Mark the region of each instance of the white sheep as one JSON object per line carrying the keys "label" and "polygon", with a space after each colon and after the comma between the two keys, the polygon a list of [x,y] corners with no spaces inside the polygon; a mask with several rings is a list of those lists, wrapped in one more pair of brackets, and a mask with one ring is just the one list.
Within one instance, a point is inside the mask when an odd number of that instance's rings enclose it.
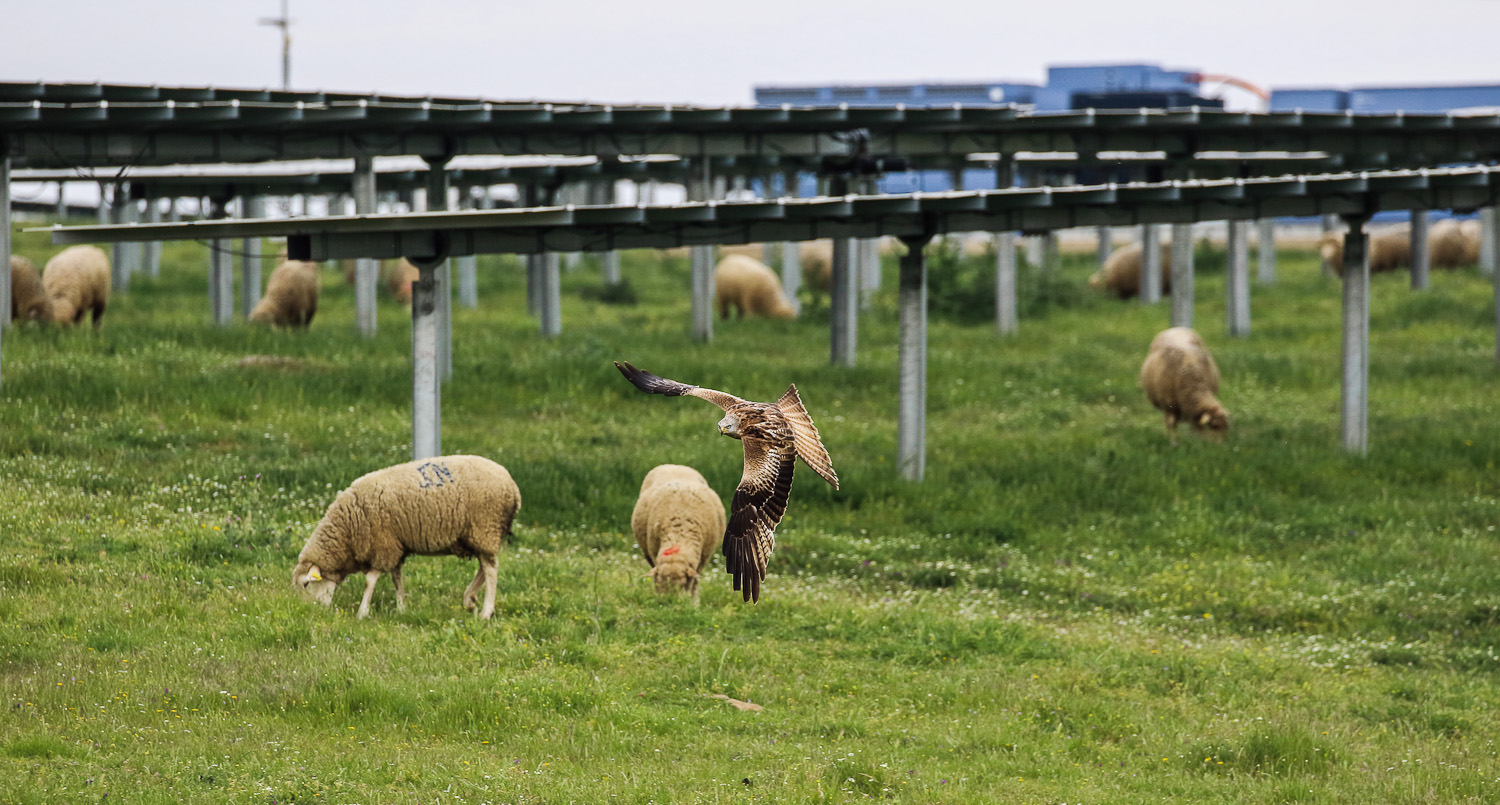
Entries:
{"label": "white sheep", "polygon": [[309,326],[317,310],[320,287],[317,263],[309,261],[289,261],[279,264],[270,276],[264,295],[249,315],[249,321],[266,324],[302,328]]}
{"label": "white sheep", "polygon": [[652,469],[645,477],[631,519],[631,526],[638,545],[652,568],[651,572],[658,594],[673,591],[688,592],[698,603],[700,576],[721,544],[726,526],[725,511],[721,500],[698,471],[685,465],[663,464]]}
{"label": "white sheep", "polygon": [[51,304],[43,286],[39,272],[32,261],[20,255],[11,255],[10,260],[11,282],[11,320],[40,321],[52,321],[52,311]]}
{"label": "white sheep", "polygon": [[70,325],[80,322],[87,313],[91,313],[94,330],[99,330],[111,290],[110,260],[104,251],[95,246],[77,245],[63,250],[48,260],[43,271],[42,283],[51,304],[53,321],[61,324]]}
{"label": "white sheep", "polygon": [[716,302],[721,318],[728,318],[731,309],[737,310],[742,318],[757,316],[790,319],[797,317],[797,311],[783,293],[779,278],[771,269],[755,258],[739,254],[731,254],[724,257],[716,267],[714,277]]}
{"label": "white sheep", "polygon": [[1477,226],[1469,227],[1464,225],[1470,222],[1461,222],[1454,219],[1443,219],[1430,226],[1428,244],[1429,263],[1432,268],[1456,268],[1478,264],[1479,258],[1480,240]]}
{"label": "white sheep", "polygon": [[352,573],[366,573],[366,585],[358,616],[367,616],[374,588],[381,573],[390,573],[396,590],[398,609],[406,608],[400,568],[408,554],[478,557],[479,569],[463,596],[464,608],[475,609],[481,584],[485,598],[478,617],[488,619],[493,614],[496,591],[496,562],[501,547],[511,534],[513,520],[521,504],[520,491],[505,467],[479,456],[454,455],[414,461],[378,470],[360,477],[336,497],[304,546],[293,573],[293,584],[313,600],[328,606],[336,586]]}
{"label": "white sheep", "polygon": [[[1143,251],[1140,242],[1124,244],[1111,252],[1100,269],[1089,278],[1088,283],[1091,288],[1108,291],[1122,299],[1132,298],[1139,293],[1141,281]],[[1161,294],[1171,294],[1170,266],[1171,262],[1171,244],[1164,242],[1160,244],[1161,254]]]}
{"label": "white sheep", "polygon": [[[1411,251],[1409,230],[1404,229],[1390,229],[1367,234],[1367,260],[1371,274],[1398,270],[1411,267]],[[1337,232],[1327,232],[1320,238],[1320,253],[1324,268],[1342,278],[1345,234]]]}
{"label": "white sheep", "polygon": [[1140,370],[1139,380],[1150,402],[1164,414],[1166,431],[1171,443],[1176,445],[1176,426],[1181,419],[1189,421],[1194,431],[1220,439],[1228,432],[1228,414],[1216,397],[1220,381],[1220,373],[1200,335],[1189,327],[1175,327],[1160,332],[1151,342],[1148,354]]}

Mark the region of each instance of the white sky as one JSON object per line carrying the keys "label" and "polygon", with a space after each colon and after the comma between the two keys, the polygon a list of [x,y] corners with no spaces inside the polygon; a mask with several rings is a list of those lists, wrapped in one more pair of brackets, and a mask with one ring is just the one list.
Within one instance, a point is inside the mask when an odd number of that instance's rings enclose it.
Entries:
{"label": "white sky", "polygon": [[[1368,2],[1147,0],[1005,2],[944,0],[760,0],[748,3],[707,0],[289,0],[293,27],[292,82],[294,89],[627,102],[729,104],[751,103],[753,84],[998,80],[1043,82],[1047,64],[1141,63],[1235,75],[1265,87],[1500,83],[1494,38],[1500,24],[1500,0],[1372,0]],[[90,81],[243,87],[280,86],[280,33],[257,20],[280,14],[279,0],[35,0],[7,4],[0,17],[0,81]],[[1229,91],[1230,106],[1245,107],[1249,97]]]}

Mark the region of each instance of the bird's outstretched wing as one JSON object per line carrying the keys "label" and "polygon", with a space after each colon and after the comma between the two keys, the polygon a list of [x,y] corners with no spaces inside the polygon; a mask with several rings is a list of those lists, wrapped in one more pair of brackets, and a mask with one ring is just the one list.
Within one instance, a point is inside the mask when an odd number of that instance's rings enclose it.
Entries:
{"label": "bird's outstretched wing", "polygon": [[830,457],[821,441],[820,435],[810,416],[806,410],[794,384],[778,401],[776,405],[792,428],[797,456],[837,490],[839,485],[837,476],[832,466]]}
{"label": "bird's outstretched wing", "polygon": [[686,384],[660,377],[635,367],[629,363],[616,361],[615,365],[630,382],[643,392],[668,396],[694,396],[708,401],[727,411],[735,405],[744,404],[745,400],[724,392]]}
{"label": "bird's outstretched wing", "polygon": [[774,546],[774,531],[785,511],[793,477],[795,450],[792,444],[748,437],[743,439],[745,461],[743,475],[733,497],[722,549],[726,562],[726,571],[734,577],[734,590],[743,591],[744,601],[757,601],[761,582],[765,578],[767,563]]}

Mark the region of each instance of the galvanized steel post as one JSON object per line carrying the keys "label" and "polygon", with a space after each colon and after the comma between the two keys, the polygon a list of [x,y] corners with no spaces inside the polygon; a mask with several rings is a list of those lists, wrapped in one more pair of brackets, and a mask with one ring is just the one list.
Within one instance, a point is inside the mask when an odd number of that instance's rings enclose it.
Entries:
{"label": "galvanized steel post", "polygon": [[[258,236],[244,238],[240,240],[241,278],[241,313],[247,320],[261,299],[262,257],[262,241]],[[264,217],[264,203],[260,197],[241,197],[241,209],[242,217],[255,219]]]}
{"label": "galvanized steel post", "polygon": [[994,237],[996,260],[996,330],[1003,335],[1015,334],[1019,328],[1018,305],[1016,236],[1014,232],[995,232]]}
{"label": "galvanized steel post", "polygon": [[[468,309],[478,308],[477,271],[477,255],[469,254],[456,257],[453,261],[457,267],[458,300],[461,307]],[[474,208],[474,200],[469,188],[463,188],[459,194],[459,209],[470,210]]]}
{"label": "galvanized steel post", "polygon": [[1097,242],[1096,245],[1096,258],[1097,262],[1101,267],[1105,263],[1113,249],[1112,234],[1111,228],[1107,226],[1097,226],[1096,231]]}
{"label": "galvanized steel post", "polygon": [[[603,282],[607,287],[619,284],[621,280],[620,263],[620,252],[614,248],[602,253],[601,264]],[[601,197],[599,203],[612,205],[619,202],[616,181],[607,178],[601,185]]]}
{"label": "galvanized steel post", "polygon": [[0,265],[0,330],[8,329],[11,325],[12,311],[12,298],[10,260],[12,252],[11,231],[12,222],[10,174],[11,170],[10,158],[4,149],[3,141],[0,141],[0,260],[4,261]]}
{"label": "galvanized steel post", "polygon": [[[433,272],[436,284],[437,348],[437,361],[441,380],[445,382],[452,378],[452,289],[451,260],[443,259],[434,266]],[[424,158],[428,165],[426,188],[426,211],[431,212],[448,210],[449,175],[446,169],[447,157]]]}
{"label": "galvanized steel post", "polygon": [[[713,312],[714,290],[713,264],[714,248],[710,245],[696,245],[690,247],[691,272],[691,290],[692,338],[705,342],[712,340],[714,325]],[[712,194],[713,180],[708,159],[704,158],[701,165],[695,166],[687,187],[689,201],[707,201]]]}
{"label": "galvanized steel post", "polygon": [[1369,237],[1363,232],[1364,216],[1349,216],[1343,251],[1342,310],[1343,363],[1341,425],[1343,447],[1348,452],[1364,455],[1367,451],[1369,316],[1369,294],[1370,276],[1366,251]]}
{"label": "galvanized steel post", "polygon": [[420,275],[412,285],[412,315],[411,338],[413,377],[412,417],[413,459],[430,458],[441,454],[441,385],[439,381],[438,353],[439,327],[437,307],[439,290],[435,263],[422,262],[416,263]]}
{"label": "galvanized steel post", "polygon": [[550,338],[561,335],[560,258],[558,252],[547,252],[539,256],[539,279],[540,283],[539,306],[539,331],[542,336]]}
{"label": "galvanized steel post", "polygon": [[1193,228],[1191,223],[1176,223],[1171,225],[1171,324],[1175,327],[1192,327],[1194,318],[1195,284],[1193,242]]}
{"label": "galvanized steel post", "polygon": [[1500,229],[1500,207],[1484,207],[1479,210],[1479,217],[1481,232],[1481,244],[1479,266],[1482,273],[1488,276],[1500,276],[1497,272],[1497,266],[1500,266],[1500,237],[1497,237],[1497,229]]}
{"label": "galvanized steel post", "polygon": [[[377,290],[379,271],[379,261],[368,258],[357,258],[355,262],[354,294],[357,332],[365,338],[373,337],[377,331]],[[352,193],[356,215],[369,215],[377,212],[377,185],[372,156],[356,156],[352,178]]]}
{"label": "galvanized steel post", "polygon": [[[857,353],[858,299],[859,292],[857,271],[854,262],[854,241],[850,238],[833,238],[830,295],[831,361],[834,365],[855,366]],[[830,196],[841,196],[847,194],[847,181],[841,177],[830,178]]]}
{"label": "galvanized steel post", "polygon": [[922,482],[925,472],[925,441],[927,378],[927,270],[923,253],[928,237],[902,239],[907,251],[900,259],[899,296],[899,357],[898,470],[903,479]]}
{"label": "galvanized steel post", "polygon": [[1155,224],[1142,225],[1141,238],[1142,257],[1139,281],[1140,285],[1138,294],[1141,304],[1149,305],[1158,303],[1161,298],[1162,273],[1160,239],[1160,227]]}
{"label": "galvanized steel post", "polygon": [[1275,218],[1263,218],[1258,220],[1257,248],[1258,264],[1257,281],[1264,285],[1274,284],[1276,280],[1276,265],[1277,257],[1275,241]]}
{"label": "galvanized steel post", "polygon": [[[111,252],[111,293],[116,294],[128,293],[130,289],[131,269],[131,254],[136,244],[120,242],[113,245]],[[124,224],[133,222],[134,203],[129,199],[128,183],[118,182],[113,186],[114,201],[111,207],[111,222],[115,224]]]}
{"label": "galvanized steel post", "polygon": [[1228,224],[1226,249],[1227,273],[1226,279],[1228,332],[1231,336],[1244,337],[1250,333],[1250,317],[1247,221],[1231,220]]}
{"label": "galvanized steel post", "polygon": [[[160,272],[163,245],[161,241],[151,241],[143,244],[143,253],[144,271],[149,278],[159,278]],[[146,201],[146,223],[155,224],[162,222],[161,199],[151,198]]]}
{"label": "galvanized steel post", "polygon": [[[781,273],[783,290],[794,309],[800,313],[800,302],[798,295],[802,282],[802,271],[800,255],[800,244],[794,240],[781,243]],[[783,172],[783,195],[787,197],[796,197],[798,190],[797,184],[798,176],[796,171]]]}
{"label": "galvanized steel post", "polygon": [[1430,287],[1430,257],[1428,245],[1429,241],[1429,213],[1423,210],[1411,210],[1410,241],[1411,260],[1410,285],[1413,290],[1424,290]]}
{"label": "galvanized steel post", "polygon": [[[221,327],[229,326],[233,318],[234,280],[232,266],[231,239],[217,238],[209,241],[210,254],[209,291],[212,319],[215,325]],[[210,199],[209,204],[209,217],[215,219],[228,218],[228,199]]]}

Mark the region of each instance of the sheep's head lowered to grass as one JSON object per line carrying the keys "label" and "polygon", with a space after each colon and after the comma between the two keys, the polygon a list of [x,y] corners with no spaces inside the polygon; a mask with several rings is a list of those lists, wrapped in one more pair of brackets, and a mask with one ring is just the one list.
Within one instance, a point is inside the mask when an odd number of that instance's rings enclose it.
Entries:
{"label": "sheep's head lowered to grass", "polygon": [[307,562],[299,562],[293,573],[293,586],[302,592],[307,599],[324,605],[331,605],[334,592],[339,583],[343,580],[341,576],[336,578],[330,578],[333,574],[325,575],[317,566]]}
{"label": "sheep's head lowered to grass", "polygon": [[699,596],[700,573],[697,568],[682,562],[671,561],[665,558],[680,553],[680,546],[672,545],[661,550],[657,563],[648,574],[653,578],[657,594],[676,593],[685,593],[697,600]]}

